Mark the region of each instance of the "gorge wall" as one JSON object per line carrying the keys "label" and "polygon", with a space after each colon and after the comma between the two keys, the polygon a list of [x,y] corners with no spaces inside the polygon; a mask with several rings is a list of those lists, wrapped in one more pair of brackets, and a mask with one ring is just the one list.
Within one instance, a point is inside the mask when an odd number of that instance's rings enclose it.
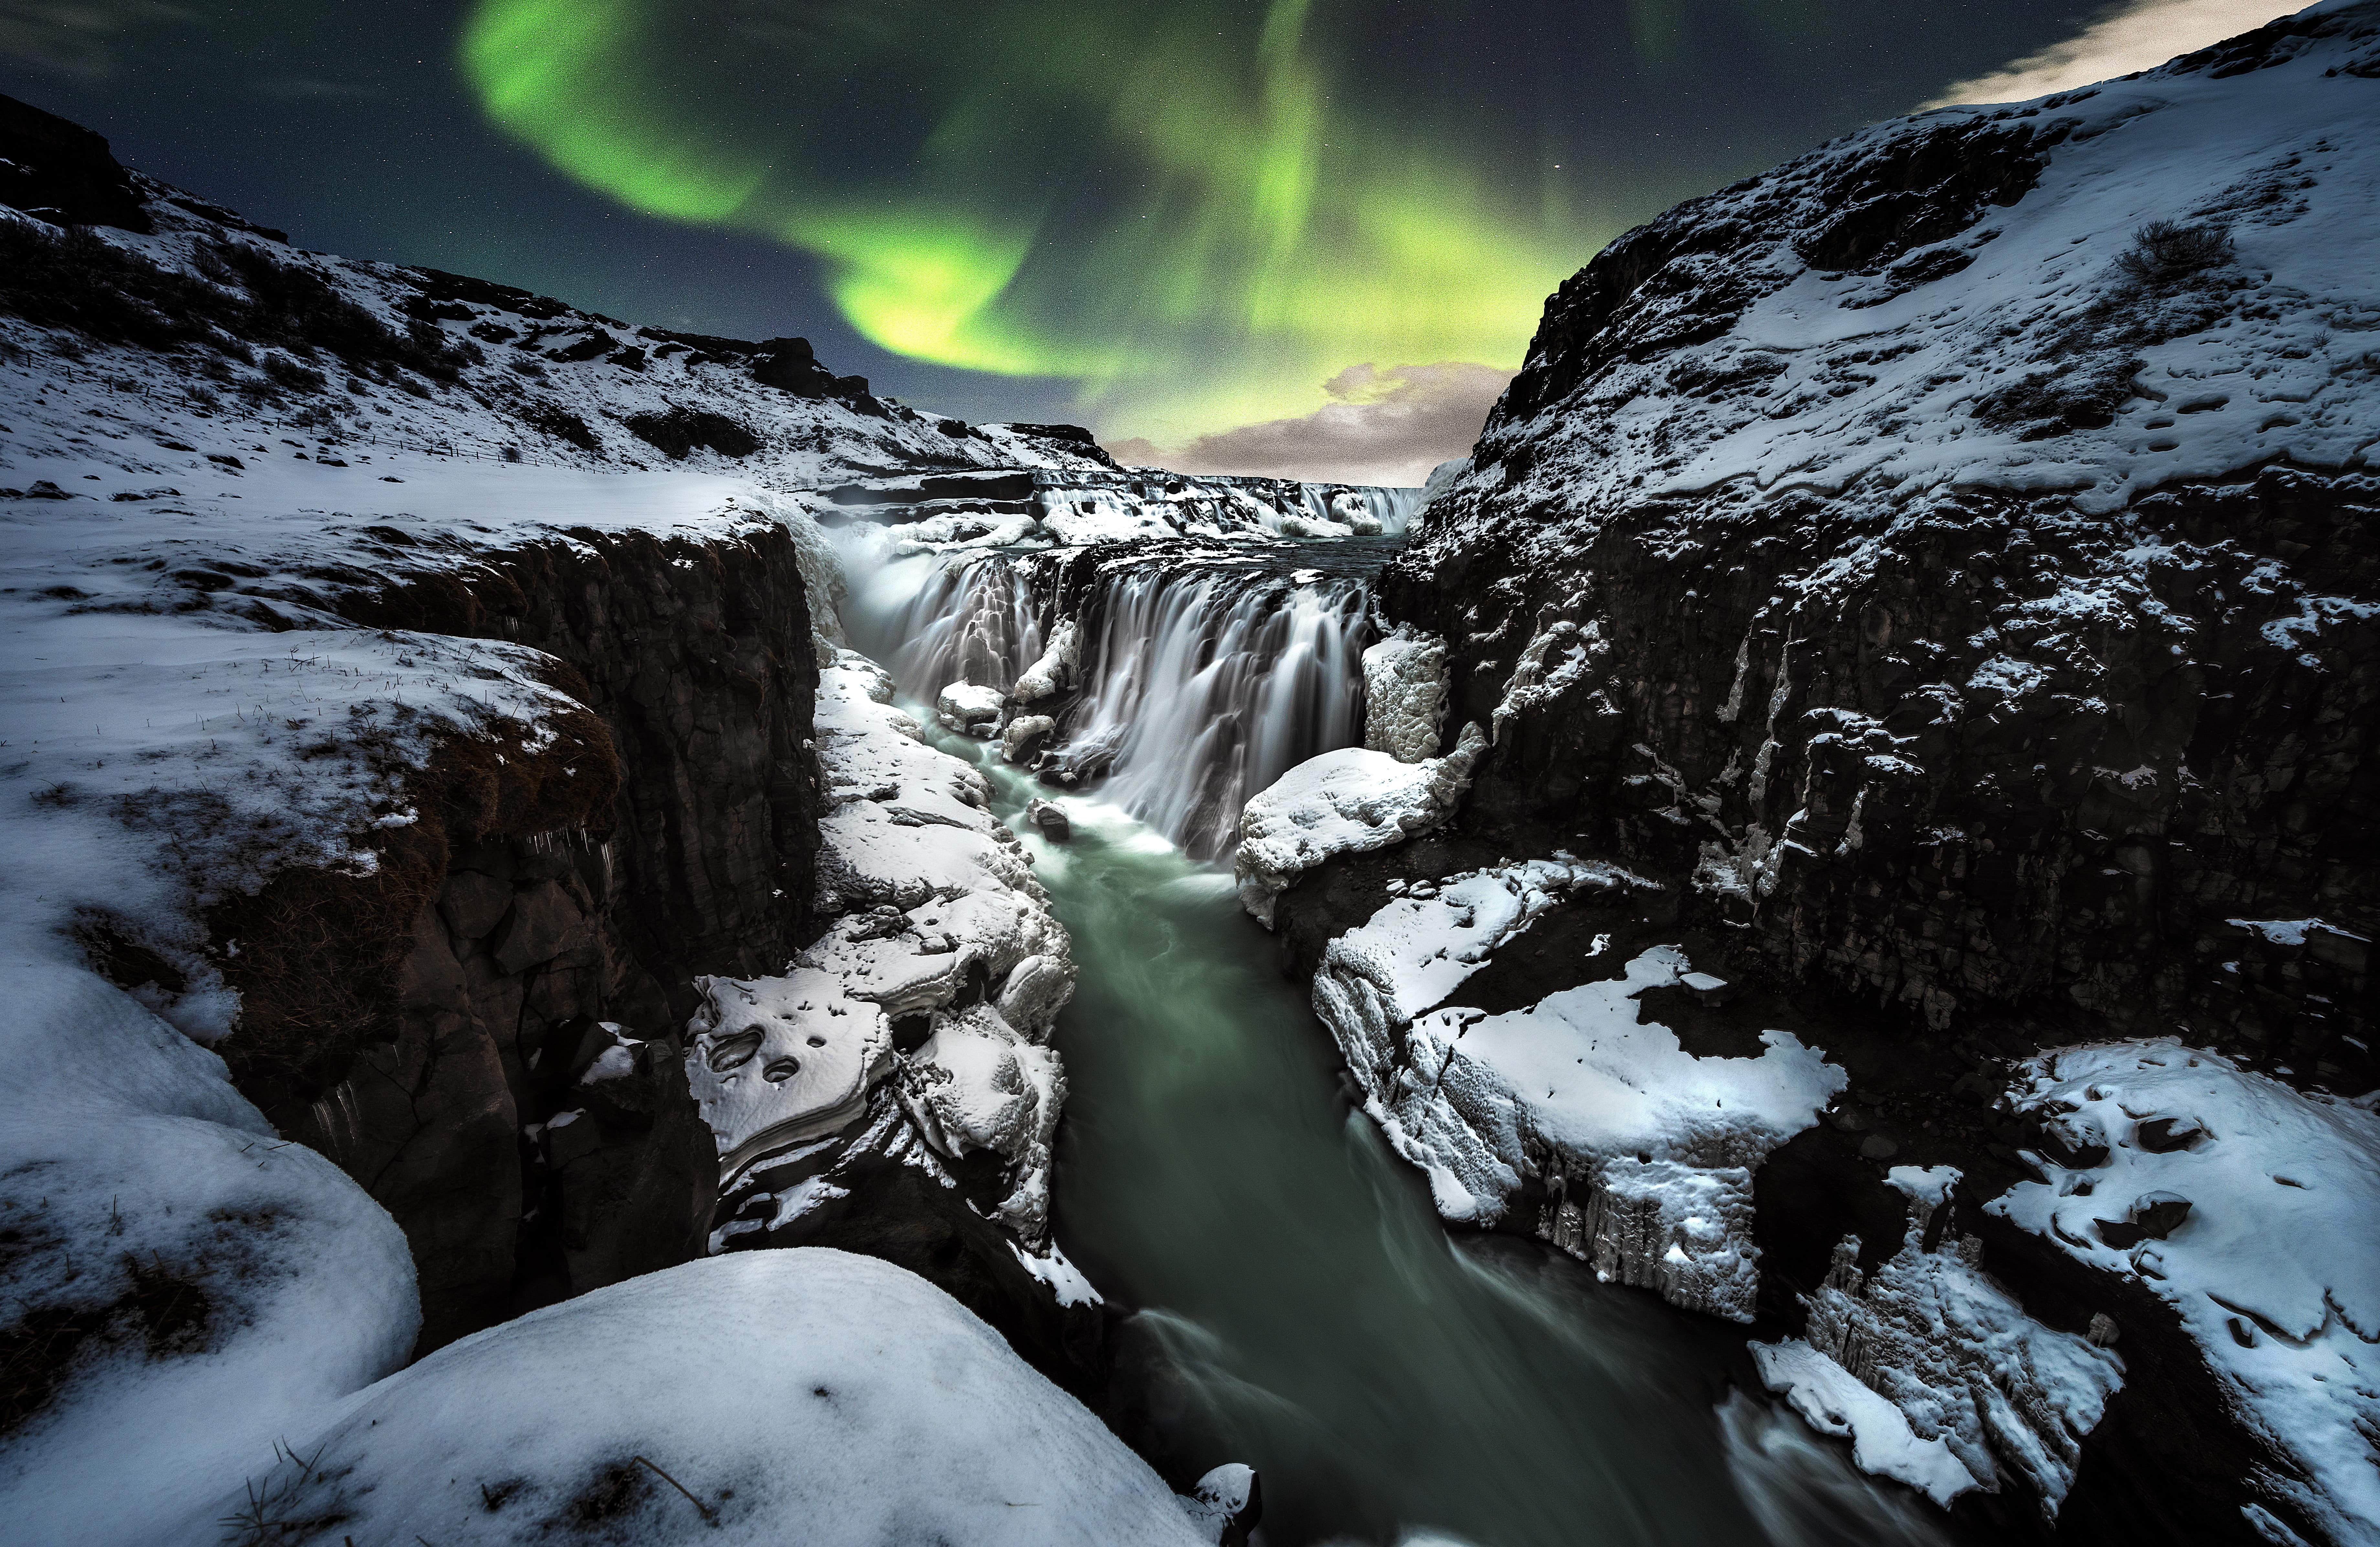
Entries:
{"label": "gorge wall", "polygon": [[[719,1183],[711,1139],[687,1093],[681,1041],[698,973],[756,973],[785,961],[808,935],[818,843],[814,761],[807,754],[815,677],[808,603],[795,544],[784,528],[756,527],[721,542],[589,530],[421,574],[402,567],[337,601],[358,626],[510,640],[552,656],[560,687],[587,710],[582,743],[506,752],[455,741],[407,789],[425,819],[406,829],[403,857],[387,856],[373,895],[349,899],[314,872],[291,873],[225,911],[233,938],[273,939],[300,908],[324,915],[330,928],[235,960],[227,976],[247,1002],[241,1035],[226,1045],[236,1079],[285,1135],[320,1150],[358,1178],[405,1225],[422,1278],[424,1349],[540,1304],[700,1255]],[[391,876],[425,894],[408,918]]]}
{"label": "gorge wall", "polygon": [[[1777,1034],[1825,1050],[1850,1087],[1760,1163],[1752,1193],[1762,1335],[1801,1336],[1815,1308],[1923,1300],[1977,1263],[2066,1347],[2114,1337],[2125,1379],[1973,1471],[2035,1480],[1958,1504],[1997,1530],[2160,1531],[2182,1540],[2257,1540],[2275,1520],[2309,1540],[2360,1541],[2369,1477],[2299,1434],[2370,1432],[2364,1398],[2280,1398],[2285,1351],[2260,1365],[2167,1274],[2197,1247],[2144,1245],[2122,1198],[2063,1237],[2018,1202],[2054,1182],[2073,1196],[2202,1119],[2143,1098],[2086,1136],[2021,1088],[2041,1049],[2128,1036],[2124,1079],[2148,1081],[2170,1037],[2289,1109],[2369,1127],[2354,1099],[2380,1081],[2370,1046],[2380,771],[2370,753],[2380,675],[2380,485],[2368,458],[2380,425],[2368,264],[2380,11],[2324,6],[2134,79],[2010,107],[1942,110],[1868,129],[1626,233],[1552,297],[1525,366],[1379,582],[1387,618],[1444,644],[1448,706],[1435,752],[1474,724],[1487,734],[1460,814],[1427,837],[1309,869],[1275,903],[1285,946],[1344,1045],[1368,1036],[1324,1002],[1413,895],[1462,896],[1517,861],[1623,868],[1647,889],[1570,899],[1508,940],[1460,908],[1427,941],[1463,949],[1459,997],[1415,954],[1359,967],[1379,982],[1431,985],[1386,1015],[1375,1102],[1416,1162],[1510,1188],[1480,1217],[1548,1238],[1643,1283],[1710,1249],[1682,1201],[1637,1251],[1605,1190],[1579,1201],[1580,1174],[1663,1157],[1572,1152],[1554,1092],[1470,1085],[1518,1016],[1593,996],[1657,942],[1688,958],[1636,1012],[1699,1060],[1752,1058]],[[2355,1141],[2326,1151],[2340,1202],[2325,1241],[2364,1240],[2370,1163]],[[2225,1303],[2271,1295],[2249,1255],[2192,1258]],[[2290,1241],[2342,1306],[2368,1259]],[[2289,1331],[2362,1359],[2362,1311]],[[1886,1358],[1840,1350],[1864,1371],[1846,1391],[1905,1391]]]}

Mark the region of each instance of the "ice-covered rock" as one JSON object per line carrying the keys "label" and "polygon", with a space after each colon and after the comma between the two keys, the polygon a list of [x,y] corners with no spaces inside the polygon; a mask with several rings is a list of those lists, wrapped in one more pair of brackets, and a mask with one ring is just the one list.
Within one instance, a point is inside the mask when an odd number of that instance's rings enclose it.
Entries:
{"label": "ice-covered rock", "polygon": [[785,976],[748,981],[710,978],[698,981],[704,1001],[686,1029],[693,1050],[687,1060],[689,1081],[703,1117],[719,1139],[721,1174],[731,1178],[770,1151],[843,1128],[866,1113],[868,1090],[889,1069],[892,1055],[889,1017],[880,1004],[852,995],[848,978],[815,968],[799,968]]}
{"label": "ice-covered rock", "polygon": [[1064,842],[1072,837],[1072,823],[1063,808],[1052,801],[1037,798],[1028,802],[1026,814],[1027,818],[1044,836],[1053,841]]}
{"label": "ice-covered rock", "polygon": [[[847,651],[821,673],[816,713],[820,766],[832,807],[820,822],[821,910],[839,915],[783,976],[704,981],[705,1005],[688,1027],[687,1069],[704,1116],[716,1133],[730,1214],[752,1199],[754,1173],[802,1160],[821,1178],[890,1147],[929,1164],[987,1150],[1001,1157],[1006,1191],[986,1204],[1022,1241],[1045,1251],[1050,1145],[1064,1095],[1063,1077],[1047,1038],[1075,979],[1065,932],[1051,915],[1014,834],[989,813],[989,788],[978,770],[922,742],[917,723],[892,703],[892,678],[866,658]],[[767,1228],[783,1229],[838,1194],[831,1182],[767,1199]],[[920,1148],[905,1148],[903,1114]]]}
{"label": "ice-covered rock", "polygon": [[2137,1284],[2168,1304],[2252,1428],[2302,1473],[2274,1482],[2338,1541],[2370,1541],[2380,1519],[2380,1472],[2374,1469],[2372,1435],[2380,1429],[2380,1100],[2304,1093],[2210,1052],[2156,1039],[2095,1044],[2046,1052],[2021,1066],[2012,1094],[2020,1116],[2087,1121],[2106,1141],[2091,1153],[2035,1156],[2046,1181],[2022,1183],[1985,1206],[2079,1261]]}
{"label": "ice-covered rock", "polygon": [[995,688],[961,682],[942,687],[935,701],[938,719],[949,729],[982,738],[995,735],[1003,708],[1003,695]]}
{"label": "ice-covered rock", "polygon": [[1601,1277],[1657,1289],[1674,1303],[1748,1322],[1757,1292],[1757,1251],[1752,1243],[1752,1174],[1770,1151],[1813,1122],[1817,1109],[1843,1085],[1843,1072],[1783,1031],[1765,1032],[1763,1054],[1751,1059],[1696,1059],[1660,1024],[1637,1025],[1637,993],[1679,981],[1687,965],[1679,951],[1658,947],[1626,964],[1623,974],[1550,995],[1523,1012],[1493,1017],[1459,1005],[1460,984],[1565,897],[1644,883],[1625,872],[1561,857],[1450,877],[1427,896],[1402,895],[1327,945],[1314,981],[1314,1006],[1337,1041],[1369,1112],[1395,1149],[1427,1174],[1440,1214],[1466,1224],[1500,1222],[1524,1181],[1540,1181],[1548,1194],[1535,1233],[1594,1265]]}
{"label": "ice-covered rock", "polygon": [[326,1425],[285,1432],[185,1496],[188,1517],[162,1540],[214,1541],[234,1521],[257,1539],[504,1544],[601,1528],[607,1539],[651,1543],[861,1545],[904,1540],[1026,1544],[1212,1543],[1174,1493],[1087,1409],[1031,1369],[989,1327],[926,1280],[874,1259],[809,1249],[738,1254],[680,1265],[546,1308],[449,1346],[363,1393]]}
{"label": "ice-covered rock", "polygon": [[1260,1480],[1256,1469],[1243,1463],[1231,1463],[1211,1469],[1198,1480],[1184,1503],[1193,1518],[1219,1547],[1243,1547],[1260,1520],[1262,1512]]}
{"label": "ice-covered rock", "polygon": [[2123,1380],[2122,1358],[2092,1339],[2044,1327],[1979,1266],[1982,1243],[1973,1236],[1927,1227],[1960,1175],[1953,1169],[1901,1166],[1887,1179],[1911,1201],[1910,1219],[1900,1249],[1870,1275],[1860,1273],[1857,1237],[1845,1239],[1821,1288],[1807,1298],[1808,1319],[1803,1337],[1752,1347],[1765,1382],[1824,1433],[1851,1436],[1862,1468],[1908,1483],[1943,1504],[1968,1490],[1998,1491],[2011,1471],[2053,1521],[2072,1482],[2082,1445]]}
{"label": "ice-covered rock", "polygon": [[1055,729],[1056,722],[1050,715],[1026,714],[1014,717],[1003,728],[1002,734],[1002,758],[1012,764],[1028,764],[1037,758],[1043,744]]}
{"label": "ice-covered rock", "polygon": [[1436,826],[1451,815],[1468,784],[1472,767],[1487,742],[1476,725],[1466,725],[1453,752],[1410,764],[1368,748],[1343,748],[1301,762],[1247,803],[1241,816],[1234,871],[1243,906],[1269,928],[1275,898],[1299,876],[1334,855],[1384,848]]}
{"label": "ice-covered rock", "polygon": [[1042,655],[1015,680],[1011,696],[1020,704],[1032,704],[1075,685],[1080,664],[1080,625],[1073,618],[1062,619],[1051,630]]}
{"label": "ice-covered rock", "polygon": [[1436,754],[1450,693],[1445,641],[1433,635],[1402,625],[1365,651],[1362,660],[1366,692],[1365,748],[1388,753],[1401,762],[1416,763]]}

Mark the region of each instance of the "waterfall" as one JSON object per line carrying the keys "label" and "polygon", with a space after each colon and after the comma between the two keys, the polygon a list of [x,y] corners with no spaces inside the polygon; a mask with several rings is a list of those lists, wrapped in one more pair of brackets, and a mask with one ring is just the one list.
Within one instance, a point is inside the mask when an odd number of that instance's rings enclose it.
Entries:
{"label": "waterfall", "polygon": [[1308,483],[1304,486],[1306,507],[1310,518],[1392,537],[1403,535],[1425,493],[1421,488],[1327,485]]}
{"label": "waterfall", "polygon": [[1115,556],[1108,549],[1033,553],[974,550],[889,559],[855,579],[845,617],[856,643],[890,667],[904,694],[931,704],[944,686],[962,681],[1008,689],[1039,657],[1061,619],[1076,624],[1080,664],[1068,691],[1018,712],[1051,715],[1056,725],[1033,765],[1048,784],[1073,790],[1104,779],[1101,794],[1203,860],[1229,851],[1243,804],[1302,760],[1362,739],[1361,653],[1373,638],[1366,578],[1305,568],[1284,573],[1270,559],[1207,551]]}

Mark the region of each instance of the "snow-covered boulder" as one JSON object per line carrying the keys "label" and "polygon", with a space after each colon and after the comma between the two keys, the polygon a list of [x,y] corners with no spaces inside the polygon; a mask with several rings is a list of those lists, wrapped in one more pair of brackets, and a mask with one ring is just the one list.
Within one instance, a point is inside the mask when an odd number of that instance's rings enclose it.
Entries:
{"label": "snow-covered boulder", "polygon": [[1011,696],[1020,704],[1032,704],[1075,685],[1080,664],[1081,629],[1077,621],[1067,617],[1054,626],[1042,655],[1015,680]]}
{"label": "snow-covered boulder", "polygon": [[263,1443],[213,1482],[169,1541],[214,1541],[229,1521],[256,1541],[512,1544],[542,1537],[776,1547],[941,1541],[1038,1547],[1211,1543],[1184,1502],[1082,1406],[1033,1370],[990,1328],[926,1280],[872,1259],[814,1249],[738,1254],[689,1263],[551,1306],[451,1346],[363,1393],[326,1427],[285,1433],[280,1454]]}
{"label": "snow-covered boulder", "polygon": [[1336,854],[1365,852],[1389,847],[1438,825],[1451,815],[1468,786],[1472,768],[1487,743],[1476,725],[1466,725],[1453,752],[1411,764],[1369,748],[1345,748],[1303,761],[1245,804],[1241,819],[1234,870],[1243,906],[1269,928],[1275,898],[1299,876]]}
{"label": "snow-covered boulder", "polygon": [[[2372,1541],[2380,1529],[2380,1472],[2373,1466],[2373,1434],[2380,1430],[2380,1092],[2355,1101],[2300,1091],[2216,1054],[2163,1039],[2086,1045],[2044,1053],[2021,1066],[2013,1094],[2021,1116],[2086,1120],[2104,1145],[2031,1156],[2046,1180],[2022,1183],[1985,1207],[2079,1261],[2137,1285],[2168,1304],[2246,1422],[2301,1474],[2274,1476],[2274,1485],[2338,1541]],[[2160,1236],[2139,1224],[2164,1198],[2190,1205]]]}
{"label": "snow-covered boulder", "polygon": [[[0,1019],[0,1054],[10,1072],[0,1097],[0,1336],[7,1340],[10,1403],[23,1415],[0,1449],[0,1507],[10,1541],[131,1544],[179,1540],[172,1529],[192,1498],[209,1495],[283,1437],[307,1431],[351,1393],[405,1363],[421,1322],[414,1265],[398,1224],[352,1180],[314,1151],[283,1142],[261,1115],[232,1089],[220,1058],[72,959],[63,933],[11,928],[6,934],[8,1014]],[[67,845],[18,848],[21,861],[76,856]],[[82,853],[102,859],[126,846],[99,845]],[[118,873],[128,892],[140,885],[136,870]]]}
{"label": "snow-covered boulder", "polygon": [[938,696],[936,705],[937,717],[945,727],[966,735],[988,738],[996,733],[1003,708],[1003,696],[997,688],[957,682],[944,687]]}
{"label": "snow-covered boulder", "polygon": [[1043,744],[1055,729],[1056,722],[1051,716],[1038,714],[1022,714],[1012,719],[1002,730],[1001,754],[1004,761],[1017,765],[1029,764],[1037,758]]}
{"label": "snow-covered boulder", "polygon": [[1418,763],[1435,754],[1451,694],[1444,640],[1403,624],[1365,651],[1362,661],[1366,697],[1365,747],[1407,763]]}

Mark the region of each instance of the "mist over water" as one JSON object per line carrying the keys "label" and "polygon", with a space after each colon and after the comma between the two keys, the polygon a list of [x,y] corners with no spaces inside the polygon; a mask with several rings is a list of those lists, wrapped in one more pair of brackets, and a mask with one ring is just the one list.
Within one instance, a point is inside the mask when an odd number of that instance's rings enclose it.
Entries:
{"label": "mist over water", "polygon": [[[1262,931],[1240,912],[1228,881],[1097,796],[1064,798],[1075,835],[1053,846],[1019,820],[1083,972],[1055,1035],[1071,1083],[1055,1184],[1060,1242],[1105,1290],[1141,1309],[1124,1329],[1123,1376],[1175,1455],[1194,1466],[1245,1459],[1263,1476],[1266,1543],[1455,1541],[1490,1547],[1947,1542],[1927,1505],[1856,1474],[1840,1451],[1739,1386],[1753,1382],[1738,1328],[1678,1311],[1647,1294],[1598,1285],[1586,1269],[1529,1240],[1446,1233],[1421,1181],[1338,1096],[1336,1054]],[[983,744],[937,734],[937,744],[984,767],[1005,816],[1045,790],[987,756]]]}

